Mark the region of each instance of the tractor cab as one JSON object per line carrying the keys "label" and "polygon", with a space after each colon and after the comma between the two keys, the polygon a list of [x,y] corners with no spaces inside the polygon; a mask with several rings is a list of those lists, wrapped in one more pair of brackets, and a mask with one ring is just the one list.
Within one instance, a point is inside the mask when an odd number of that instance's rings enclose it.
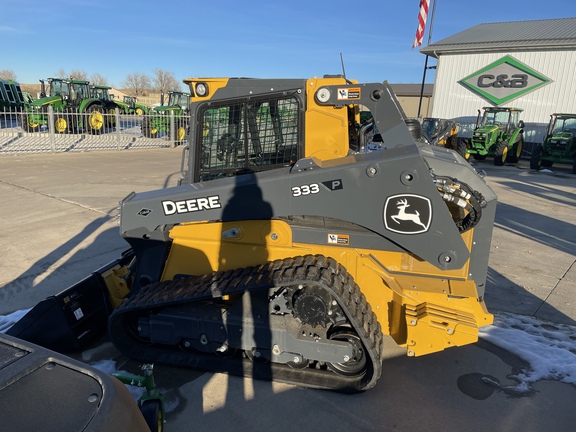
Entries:
{"label": "tractor cab", "polygon": [[103,101],[113,101],[113,99],[109,93],[109,90],[112,88],[108,86],[97,85],[93,85],[89,87],[91,87],[92,97],[99,99]]}
{"label": "tractor cab", "polygon": [[576,114],[562,114],[556,113],[551,115],[546,137],[543,144],[536,146],[533,151],[531,156],[530,165],[531,169],[549,168],[555,163],[563,163],[572,164],[572,172],[576,174]]}
{"label": "tractor cab", "polygon": [[190,106],[190,93],[178,92],[174,91],[169,93],[168,107],[174,107],[179,108],[184,111],[188,111]]}
{"label": "tractor cab", "polygon": [[[48,78],[49,89],[48,93],[50,98],[53,98],[59,96],[63,102],[65,100],[67,105],[80,105],[81,101],[90,98],[90,94],[91,94],[88,81],[56,78]],[[45,85],[43,80],[41,80],[42,86],[43,87],[42,92],[45,93]]]}
{"label": "tractor cab", "polygon": [[521,109],[513,108],[499,108],[489,107],[484,109],[484,113],[481,119],[481,121],[477,122],[477,132],[484,133],[491,130],[494,130],[494,127],[503,132],[508,133],[519,125],[519,116],[522,111]]}
{"label": "tractor cab", "polygon": [[562,136],[576,136],[576,114],[552,114],[548,129],[548,134],[553,136],[557,135]]}

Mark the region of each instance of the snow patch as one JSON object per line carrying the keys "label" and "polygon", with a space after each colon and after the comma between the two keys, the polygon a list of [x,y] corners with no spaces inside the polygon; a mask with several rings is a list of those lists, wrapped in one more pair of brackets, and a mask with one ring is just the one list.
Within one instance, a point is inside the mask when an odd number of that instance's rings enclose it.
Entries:
{"label": "snow patch", "polygon": [[26,309],[17,311],[5,316],[0,316],[0,333],[4,333],[7,331],[18,321],[31,309]]}
{"label": "snow patch", "polygon": [[529,369],[520,371],[517,375],[509,377],[518,380],[517,391],[529,390],[531,384],[539,380],[546,379],[556,380],[571,384],[576,384],[576,327],[545,321],[532,317],[500,312],[495,314],[494,324],[480,328],[479,334],[481,338],[512,353],[529,364]]}

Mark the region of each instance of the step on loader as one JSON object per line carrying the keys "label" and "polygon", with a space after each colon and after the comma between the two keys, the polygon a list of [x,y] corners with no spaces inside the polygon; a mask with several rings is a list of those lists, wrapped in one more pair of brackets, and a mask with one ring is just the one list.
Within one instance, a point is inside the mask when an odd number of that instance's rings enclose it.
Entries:
{"label": "step on loader", "polygon": [[[177,187],[131,194],[121,201],[120,233],[131,247],[116,260],[75,285],[37,305],[10,330],[10,334],[61,350],[78,349],[104,328],[119,351],[142,362],[180,366],[290,383],[300,386],[351,392],[371,389],[382,373],[383,337],[391,337],[411,358],[478,341],[478,328],[491,323],[494,317],[485,309],[484,292],[497,197],[482,178],[456,151],[416,141],[410,132],[403,112],[388,83],[358,83],[339,75],[307,79],[186,78],[191,94],[189,131],[183,152],[182,177]],[[367,145],[377,133],[384,149],[371,152]],[[368,120],[360,124],[360,109],[372,112]]]}

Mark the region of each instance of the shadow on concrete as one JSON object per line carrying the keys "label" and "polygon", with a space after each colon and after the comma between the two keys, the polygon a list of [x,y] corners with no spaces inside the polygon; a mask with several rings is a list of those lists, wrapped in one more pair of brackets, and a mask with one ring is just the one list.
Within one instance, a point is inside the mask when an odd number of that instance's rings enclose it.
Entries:
{"label": "shadow on concrete", "polygon": [[[83,242],[113,218],[115,209],[87,224],[82,231],[58,246],[52,251],[35,262],[12,281],[3,286],[0,290],[0,302],[11,305],[13,311],[31,307],[48,296],[56,294],[64,290],[115,258],[120,256],[121,251],[128,248],[128,244],[123,241],[118,232],[118,228],[110,228],[103,231],[95,237],[92,243],[74,252]],[[63,257],[73,253],[65,261],[61,261]]]}
{"label": "shadow on concrete", "polygon": [[[519,196],[514,202],[525,202],[524,208],[499,201],[497,207],[487,282],[486,299],[488,307],[533,316],[569,325],[576,325],[574,318],[552,306],[548,301],[551,294],[568,282],[564,279],[576,260],[576,233],[575,224],[568,219],[576,204],[576,197],[573,193],[562,190],[558,185],[566,185],[566,175],[553,176],[527,172],[519,179],[514,175],[517,180],[497,178],[491,179],[506,189],[506,195],[513,193]],[[494,246],[499,244],[501,249],[495,251]],[[514,237],[522,239],[515,242]],[[498,173],[499,177],[505,173]],[[510,198],[503,198],[510,202]]]}
{"label": "shadow on concrete", "polygon": [[[303,430],[308,431],[425,431],[429,432],[506,430],[515,431],[569,430],[576,414],[570,407],[576,396],[576,388],[560,382],[540,382],[534,384],[534,390],[517,397],[504,390],[518,383],[509,377],[527,364],[486,342],[475,344],[416,358],[400,356],[385,360],[382,377],[374,388],[362,393],[351,395],[279,385],[269,386],[260,381],[251,382],[237,377],[228,378],[217,374],[206,374],[180,388],[180,394],[187,401],[167,418],[166,430],[184,431],[191,420],[198,430],[243,430],[287,432]],[[251,397],[258,393],[260,398]],[[226,401],[222,398],[225,391]]]}
{"label": "shadow on concrete", "polygon": [[[503,203],[498,203],[495,221],[495,227],[560,251],[576,256],[576,233],[575,224],[564,222],[553,217],[553,209],[541,209],[544,212],[548,211],[548,214],[541,214],[525,210],[518,207]],[[544,266],[545,257],[543,257],[543,264]]]}

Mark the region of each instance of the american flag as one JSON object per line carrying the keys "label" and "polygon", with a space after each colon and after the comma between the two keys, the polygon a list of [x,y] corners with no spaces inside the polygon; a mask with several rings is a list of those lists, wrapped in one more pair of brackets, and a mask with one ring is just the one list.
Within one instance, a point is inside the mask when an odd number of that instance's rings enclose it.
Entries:
{"label": "american flag", "polygon": [[418,46],[422,45],[422,42],[425,31],[426,23],[428,12],[430,0],[420,0],[420,9],[418,17],[418,25],[417,29],[416,34],[412,48],[418,47]]}

